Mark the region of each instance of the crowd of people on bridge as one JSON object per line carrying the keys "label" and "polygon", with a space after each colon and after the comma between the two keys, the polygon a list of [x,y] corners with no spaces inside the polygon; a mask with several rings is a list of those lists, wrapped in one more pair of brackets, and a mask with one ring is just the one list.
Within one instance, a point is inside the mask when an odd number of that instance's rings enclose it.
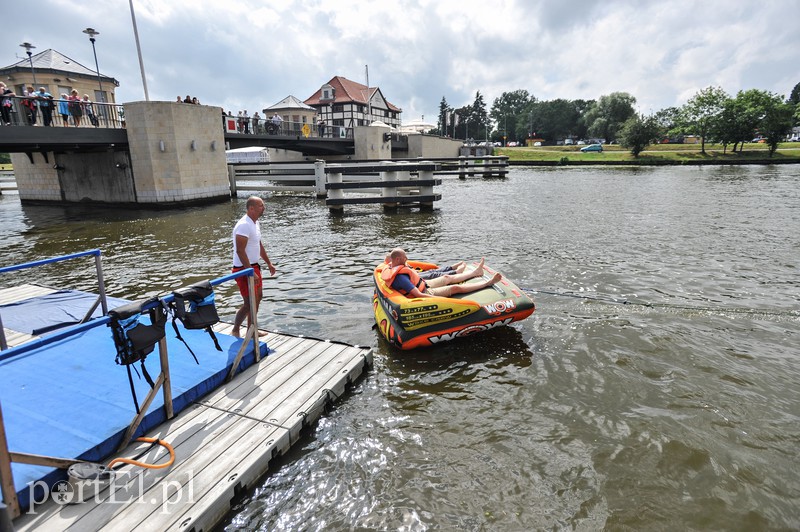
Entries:
{"label": "crowd of people on bridge", "polygon": [[251,118],[246,110],[237,112],[239,113],[234,117],[230,111],[222,113],[224,126],[228,120],[235,119],[237,132],[244,134],[266,134],[279,135],[283,133],[283,124],[284,120],[276,111],[272,117],[261,116],[256,111]]}
{"label": "crowd of people on bridge", "polygon": [[17,123],[33,126],[41,125],[49,128],[60,123],[53,120],[53,114],[55,110],[61,117],[60,124],[64,127],[79,127],[84,125],[98,127],[99,123],[93,103],[86,93],[81,97],[76,89],[71,90],[70,94],[62,93],[57,100],[42,86],[36,91],[33,86],[25,87],[22,95],[17,95],[0,81],[0,106],[3,125],[11,125]]}

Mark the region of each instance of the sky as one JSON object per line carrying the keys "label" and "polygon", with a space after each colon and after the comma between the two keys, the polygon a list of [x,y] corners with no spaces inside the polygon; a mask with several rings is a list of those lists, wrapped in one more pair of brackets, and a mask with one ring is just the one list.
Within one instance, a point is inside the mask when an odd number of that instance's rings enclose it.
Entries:
{"label": "sky", "polygon": [[[236,114],[239,110],[260,111],[291,95],[304,101],[336,74],[364,84],[379,87],[387,100],[402,109],[402,122],[422,119],[435,123],[443,96],[452,108],[471,104],[479,90],[489,108],[500,94],[524,88],[539,100],[566,99],[594,100],[613,92],[627,92],[636,98],[638,111],[645,114],[683,104],[701,89],[717,85],[732,95],[752,87],[787,96],[800,80],[800,31],[796,0],[685,0],[588,2],[581,0],[213,0],[132,0],[150,100],[171,100],[188,95]],[[32,42],[36,53],[52,48],[93,70],[95,62],[88,36],[81,32],[88,26],[98,31],[96,46],[100,73],[117,79],[116,100],[120,103],[145,100],[129,0],[86,1],[38,0],[33,8],[30,2],[3,2],[4,29],[0,34],[0,64],[5,67],[27,57],[20,43]]]}

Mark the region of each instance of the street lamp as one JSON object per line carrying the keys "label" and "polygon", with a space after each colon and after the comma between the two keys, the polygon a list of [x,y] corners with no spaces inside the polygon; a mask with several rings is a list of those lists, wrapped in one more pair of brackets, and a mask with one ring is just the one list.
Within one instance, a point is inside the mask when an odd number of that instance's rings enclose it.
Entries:
{"label": "street lamp", "polygon": [[87,28],[82,32],[88,35],[92,45],[94,58],[95,59],[97,76],[98,80],[99,88],[99,95],[100,103],[104,103],[104,95],[102,87],[101,77],[99,71],[99,67],[97,59],[95,44],[95,36],[100,34],[92,28]]}
{"label": "street lamp", "polygon": [[28,56],[31,68],[33,79],[33,85],[36,86],[37,84],[35,76],[35,73],[32,60],[32,54],[31,50],[37,47],[27,42],[23,42],[20,46],[26,49],[26,52]]}

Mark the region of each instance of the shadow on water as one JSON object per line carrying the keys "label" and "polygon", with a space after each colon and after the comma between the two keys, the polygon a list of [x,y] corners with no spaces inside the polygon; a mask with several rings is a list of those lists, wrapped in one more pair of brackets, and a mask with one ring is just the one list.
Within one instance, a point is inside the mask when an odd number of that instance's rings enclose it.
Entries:
{"label": "shadow on water", "polygon": [[380,336],[379,341],[380,353],[384,354],[386,367],[401,374],[434,371],[464,364],[481,364],[496,360],[502,365],[513,364],[521,368],[529,366],[534,355],[524,340],[521,332],[512,326],[504,326],[489,331],[454,340],[438,346],[410,351],[403,351],[393,346]]}

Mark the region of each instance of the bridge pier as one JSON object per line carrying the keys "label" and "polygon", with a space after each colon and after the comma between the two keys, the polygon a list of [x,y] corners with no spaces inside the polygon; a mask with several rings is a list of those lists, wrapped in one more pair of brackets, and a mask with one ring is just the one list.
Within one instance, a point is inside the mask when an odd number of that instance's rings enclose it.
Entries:
{"label": "bridge pier", "polygon": [[205,202],[227,200],[231,195],[225,153],[225,143],[220,109],[215,107],[164,102],[134,102],[125,104],[127,145],[83,148],[77,144],[56,152],[11,153],[20,200],[38,202],[88,202],[118,204],[146,204],[164,206],[189,202]]}

